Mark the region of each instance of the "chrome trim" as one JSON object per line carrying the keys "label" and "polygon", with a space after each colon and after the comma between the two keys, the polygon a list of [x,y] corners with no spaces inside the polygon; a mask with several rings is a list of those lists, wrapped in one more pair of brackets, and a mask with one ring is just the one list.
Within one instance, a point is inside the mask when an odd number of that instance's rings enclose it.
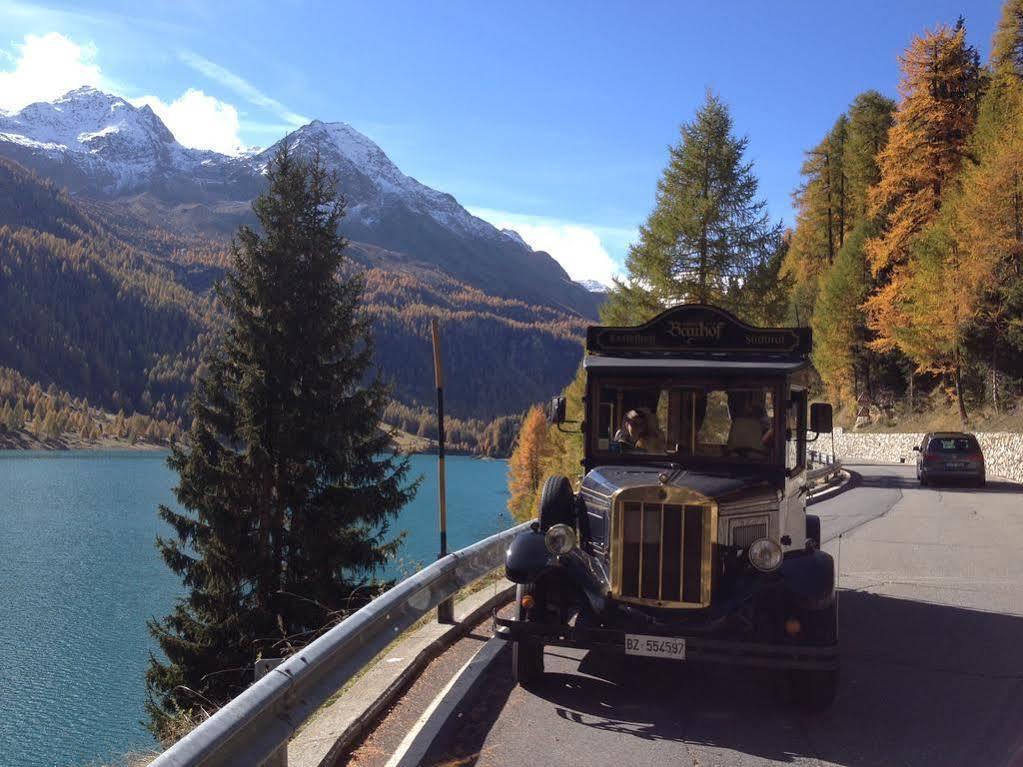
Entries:
{"label": "chrome trim", "polygon": [[[611,596],[619,601],[657,607],[687,609],[703,609],[711,604],[713,547],[718,542],[718,507],[716,502],[701,493],[685,488],[657,486],[625,487],[616,491],[611,498],[610,524],[611,536],[609,551],[611,562]],[[682,517],[679,596],[684,595],[685,507],[690,506],[703,507],[702,522],[703,527],[701,560],[700,601],[696,602],[643,598],[622,595],[624,544],[624,502],[640,503],[640,545],[638,593],[643,594],[642,581],[643,565],[642,548],[646,506],[655,504],[660,507],[659,570],[663,563],[663,525],[665,504],[682,506]],[[658,597],[663,592],[663,571],[658,581]]]}

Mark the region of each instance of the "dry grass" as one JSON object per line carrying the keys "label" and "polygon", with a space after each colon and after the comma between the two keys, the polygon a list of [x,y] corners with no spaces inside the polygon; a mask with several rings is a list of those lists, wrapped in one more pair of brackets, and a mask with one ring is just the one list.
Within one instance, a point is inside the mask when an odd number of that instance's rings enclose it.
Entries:
{"label": "dry grass", "polygon": [[[911,413],[903,402],[898,403],[891,418],[883,418],[878,422],[858,428],[856,432],[903,433],[922,433],[938,431],[1006,432],[1023,432],[1023,400],[1016,401],[1000,408],[997,413],[989,406],[968,408],[969,426],[963,427],[957,405],[939,392],[935,392],[923,402],[918,402],[916,407]],[[851,431],[855,420],[853,408],[843,408],[835,414],[835,423]]]}

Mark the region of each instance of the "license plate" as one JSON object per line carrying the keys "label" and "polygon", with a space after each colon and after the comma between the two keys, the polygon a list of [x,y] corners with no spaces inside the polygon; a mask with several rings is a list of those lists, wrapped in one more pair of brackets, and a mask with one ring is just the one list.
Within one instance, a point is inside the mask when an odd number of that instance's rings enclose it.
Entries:
{"label": "license plate", "polygon": [[962,462],[951,462],[945,464],[945,468],[949,470],[960,470],[966,468],[966,464]]}
{"label": "license plate", "polygon": [[625,654],[629,655],[664,658],[679,660],[684,660],[686,656],[686,639],[646,635],[625,634]]}

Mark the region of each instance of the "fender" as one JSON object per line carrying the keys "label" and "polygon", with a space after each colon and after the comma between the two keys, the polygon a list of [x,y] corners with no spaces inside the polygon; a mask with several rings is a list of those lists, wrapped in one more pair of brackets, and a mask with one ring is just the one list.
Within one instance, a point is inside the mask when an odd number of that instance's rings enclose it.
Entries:
{"label": "fender", "polygon": [[519,534],[510,544],[506,554],[505,569],[507,579],[515,583],[532,583],[547,568],[552,556],[546,547],[544,534],[531,530]]}
{"label": "fender", "polygon": [[825,552],[815,550],[807,553],[785,558],[779,571],[787,593],[806,606],[822,606],[829,603],[834,599],[835,592],[834,559]]}
{"label": "fender", "polygon": [[537,531],[526,531],[514,538],[507,551],[505,567],[506,577],[512,582],[525,584],[534,583],[546,576],[562,578],[575,584],[590,604],[591,608],[598,612],[603,610],[606,602],[602,577],[593,571],[590,561],[577,549],[560,557],[554,556],[547,550],[544,535]]}

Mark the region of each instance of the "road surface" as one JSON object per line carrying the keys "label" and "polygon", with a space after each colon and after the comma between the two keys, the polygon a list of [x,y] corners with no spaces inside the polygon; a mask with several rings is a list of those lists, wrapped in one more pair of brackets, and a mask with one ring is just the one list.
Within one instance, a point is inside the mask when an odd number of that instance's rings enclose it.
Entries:
{"label": "road surface", "polygon": [[640,765],[644,767],[734,765],[962,766],[987,765],[1023,766],[1023,487],[991,480],[986,489],[918,487],[911,466],[852,466],[862,477],[861,485],[813,508],[822,518],[823,538],[839,565],[842,681],[834,708],[822,715],[802,714],[787,702],[777,677],[767,672],[629,659],[629,663],[596,661],[579,651],[549,647],[546,656],[547,680],[535,692],[513,686],[506,650],[496,657],[437,734],[422,764],[533,767],[544,765]]}

